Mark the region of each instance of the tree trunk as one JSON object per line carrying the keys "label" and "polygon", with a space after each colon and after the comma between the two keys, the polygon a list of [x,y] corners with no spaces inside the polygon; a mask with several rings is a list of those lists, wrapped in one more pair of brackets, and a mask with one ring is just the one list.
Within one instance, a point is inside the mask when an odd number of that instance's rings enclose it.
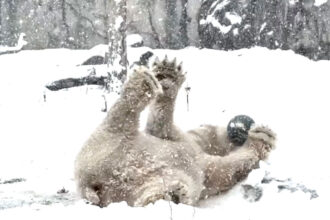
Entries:
{"label": "tree trunk", "polygon": [[[2,0],[0,0],[0,29],[1,31],[2,21]],[[1,40],[1,39],[0,38],[0,40]]]}
{"label": "tree trunk", "polygon": [[7,37],[8,37],[9,41],[10,42],[14,42],[17,36],[14,35],[17,34],[18,34],[17,27],[18,29],[17,18],[17,12],[18,2],[15,0],[11,0],[9,1],[8,2],[8,14],[9,20],[8,18],[9,29]]}
{"label": "tree trunk", "polygon": [[104,0],[103,3],[104,7],[103,18],[104,28],[105,26],[104,30],[105,42],[108,43],[109,41],[109,34],[107,34],[107,32],[106,28],[110,27],[109,26],[109,10],[110,12],[109,4],[109,0]]}
{"label": "tree trunk", "polygon": [[109,86],[110,92],[120,93],[122,85],[126,79],[127,75],[127,64],[128,66],[127,55],[126,35],[127,25],[126,23],[127,19],[127,7],[126,0],[118,0],[112,2],[113,10],[114,14],[111,16],[109,24],[109,49],[108,64],[109,72],[108,70],[109,80]]}
{"label": "tree trunk", "polygon": [[180,29],[181,41],[184,47],[188,46],[189,42],[187,28],[188,19],[188,15],[187,10],[188,0],[181,0],[182,7],[182,11],[180,21]]}
{"label": "tree trunk", "polygon": [[177,34],[175,30],[176,24],[176,15],[177,17],[176,10],[176,0],[165,0],[165,10],[166,10],[165,27],[166,39],[165,41],[168,48],[173,49],[178,49],[179,47],[177,44]]}
{"label": "tree trunk", "polygon": [[2,43],[2,38],[3,38],[2,34],[3,30],[2,23],[2,0],[0,0],[0,46]]}
{"label": "tree trunk", "polygon": [[69,46],[70,42],[69,41],[69,28],[70,28],[68,24],[67,23],[66,3],[66,0],[61,0],[61,4],[62,18],[62,24],[64,31],[65,35],[64,38],[66,39],[63,39],[65,46]]}

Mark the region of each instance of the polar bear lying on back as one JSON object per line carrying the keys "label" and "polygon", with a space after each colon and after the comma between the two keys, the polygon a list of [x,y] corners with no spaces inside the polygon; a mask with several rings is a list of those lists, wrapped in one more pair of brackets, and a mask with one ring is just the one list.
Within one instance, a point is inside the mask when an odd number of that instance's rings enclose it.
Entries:
{"label": "polar bear lying on back", "polygon": [[[261,126],[250,129],[251,121],[246,129],[240,125],[239,132],[229,129],[235,129],[235,120],[228,125],[228,131],[235,131],[230,133],[224,128],[207,125],[185,133],[179,130],[173,123],[173,115],[177,94],[185,79],[181,65],[176,65],[175,61],[169,62],[166,57],[162,62],[155,61],[151,70],[142,66],[135,70],[125,84],[119,98],[109,111],[104,121],[89,138],[78,155],[75,162],[75,178],[80,195],[94,204],[103,207],[113,202],[125,201],[131,206],[143,206],[161,199],[170,200],[177,203],[183,203],[196,206],[200,200],[227,190],[247,176],[250,171],[258,166],[258,162],[266,158],[268,154],[274,147],[275,135],[270,129]],[[139,120],[140,114],[150,103],[150,112],[145,132],[139,131]]]}

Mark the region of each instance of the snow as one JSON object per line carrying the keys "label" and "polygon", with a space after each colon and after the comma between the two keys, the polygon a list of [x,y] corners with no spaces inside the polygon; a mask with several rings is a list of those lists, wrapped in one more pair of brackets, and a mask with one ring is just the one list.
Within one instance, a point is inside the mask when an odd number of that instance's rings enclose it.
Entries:
{"label": "snow", "polygon": [[25,33],[21,33],[18,40],[16,45],[12,47],[6,46],[4,46],[0,45],[0,54],[5,53],[15,52],[20,50],[26,45],[27,45],[28,42],[24,40],[25,35],[26,37]]}
{"label": "snow", "polygon": [[274,31],[271,31],[266,34],[270,36],[274,34]]}
{"label": "snow", "polygon": [[214,2],[211,7],[211,8],[215,8],[213,10],[215,11],[223,9],[224,7],[230,3],[230,0],[226,0],[222,1],[219,5],[218,2]]}
{"label": "snow", "polygon": [[246,24],[244,27],[244,30],[251,28],[251,25],[250,24]]}
{"label": "snow", "polygon": [[239,127],[244,129],[245,127],[243,123],[238,122],[236,123],[232,122],[231,124],[230,122],[230,127]]}
{"label": "snow", "polygon": [[293,5],[297,2],[299,1],[297,0],[289,0],[289,2],[292,6]]}
{"label": "snow", "polygon": [[234,28],[236,29],[233,29],[233,32],[234,36],[237,36],[239,32],[238,28]]}
{"label": "snow", "polygon": [[[271,50],[260,48],[245,49],[227,52],[188,47],[182,50],[152,50],[148,48],[129,48],[128,54],[130,63],[139,59],[140,55],[149,49],[162,59],[167,54],[170,59],[176,57],[183,62],[184,69],[187,73],[187,82],[191,88],[189,113],[186,104],[186,94],[184,88],[179,93],[175,115],[176,124],[184,130],[194,128],[202,124],[226,125],[233,116],[240,114],[248,114],[258,123],[266,124],[278,134],[277,148],[272,152],[268,161],[261,163],[260,169],[254,170],[247,179],[226,193],[202,202],[200,206],[195,208],[181,204],[177,205],[164,201],[160,201],[143,208],[130,208],[125,202],[112,204],[108,207],[103,209],[87,204],[76,197],[73,176],[73,162],[83,143],[106,115],[101,110],[104,106],[103,94],[106,98],[109,106],[116,98],[116,94],[109,94],[94,86],[88,86],[55,92],[47,91],[44,86],[54,80],[82,74],[80,63],[89,55],[94,55],[95,50],[80,50],[54,49],[35,51],[22,51],[18,53],[0,56],[0,159],[0,219],[57,219],[61,218],[104,219],[237,219],[329,219],[330,215],[327,209],[329,202],[330,185],[328,128],[330,108],[328,104],[330,61],[315,62],[289,51]],[[260,187],[264,190],[260,200],[255,202],[251,198],[243,199],[243,184]],[[279,185],[285,183],[295,186],[300,184],[316,191],[319,197],[310,200],[310,193],[305,193],[300,190],[293,192],[286,190],[279,191]],[[268,184],[260,183],[265,174],[284,182],[273,181]],[[3,185],[3,181],[22,177],[22,182]],[[146,121],[147,110],[142,114],[141,129]],[[63,195],[56,193],[63,187],[70,192]]]}
{"label": "snow", "polygon": [[[314,4],[315,6],[319,6],[323,4],[327,3],[328,0],[315,0]],[[298,0],[289,0],[289,3],[292,5],[298,2]]]}
{"label": "snow", "polygon": [[265,21],[261,26],[259,33],[261,33],[263,31],[267,24]]}
{"label": "snow", "polygon": [[121,0],[115,0],[115,1],[117,5],[121,3],[123,1]]}
{"label": "snow", "polygon": [[218,28],[221,33],[225,34],[229,32],[231,30],[232,26],[230,25],[226,26],[221,24],[215,17],[209,15],[206,19],[202,19],[200,22],[201,25],[208,24],[212,24],[212,26]]}
{"label": "snow", "polygon": [[89,53],[86,53],[86,59],[90,58],[92,56],[105,56],[106,52],[108,52],[109,48],[108,45],[100,44],[98,45],[97,45],[92,48],[87,52]]}
{"label": "snow", "polygon": [[315,1],[314,5],[317,6],[319,6],[327,2],[329,0],[315,0]]}
{"label": "snow", "polygon": [[225,17],[229,19],[232,25],[233,24],[240,24],[242,22],[242,18],[238,15],[235,13],[230,12],[226,12],[225,15]]}
{"label": "snow", "polygon": [[[226,12],[225,14],[225,18],[226,18],[230,21],[231,25],[222,25],[216,17],[215,15],[217,11],[222,10],[225,6],[229,4],[231,2],[228,0],[226,0],[217,5],[218,2],[216,1],[213,3],[210,10],[213,11],[205,18],[207,19],[202,19],[200,22],[201,25],[210,24],[212,24],[212,26],[218,28],[221,33],[226,34],[232,29],[232,25],[236,24],[240,24],[242,22],[242,18],[238,15],[236,13],[230,12]],[[234,34],[235,36],[237,33],[237,31],[235,31]]]}
{"label": "snow", "polygon": [[141,35],[137,34],[131,34],[129,35],[128,35],[126,39],[128,47],[129,46],[131,46],[135,44],[143,44],[143,39]]}
{"label": "snow", "polygon": [[122,24],[124,20],[122,16],[118,16],[115,21],[115,28],[114,26],[115,30],[119,30],[122,25]]}
{"label": "snow", "polygon": [[[215,13],[223,8],[231,2],[229,0],[225,0],[219,4],[217,4],[218,2],[216,1],[212,4],[211,9],[212,13],[209,14],[206,18],[207,19],[202,19],[200,22],[201,25],[210,24],[212,24],[212,26],[218,28],[221,33],[225,34],[229,32],[231,30],[232,26],[233,25],[230,25],[226,26],[221,24],[215,16]],[[233,15],[229,15],[228,19],[234,19],[235,23],[237,21],[237,17],[233,18],[235,17]]]}

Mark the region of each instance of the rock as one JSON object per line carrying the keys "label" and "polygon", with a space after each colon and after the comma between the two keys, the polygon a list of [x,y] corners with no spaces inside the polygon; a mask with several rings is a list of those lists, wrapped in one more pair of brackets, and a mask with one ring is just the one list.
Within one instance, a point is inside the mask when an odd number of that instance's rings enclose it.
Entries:
{"label": "rock", "polygon": [[105,64],[105,58],[102,56],[93,56],[89,58],[80,65],[98,65]]}
{"label": "rock", "polygon": [[63,186],[63,188],[57,191],[57,194],[66,194],[70,191],[66,190]]}
{"label": "rock", "polygon": [[148,51],[144,53],[140,56],[139,61],[136,61],[129,67],[132,68],[137,65],[138,66],[148,66],[150,58],[154,55],[153,52],[149,51]]}
{"label": "rock", "polygon": [[301,191],[305,193],[309,193],[310,195],[310,199],[314,199],[319,197],[319,196],[316,190],[307,188],[305,185],[298,183],[296,183],[289,178],[284,180],[279,179],[272,177],[269,176],[269,174],[265,174],[267,175],[262,179],[261,183],[264,184],[268,184],[272,182],[274,182],[278,183],[277,187],[279,192],[284,191],[282,190],[287,190],[291,192],[294,192]]}
{"label": "rock", "polygon": [[329,49],[330,41],[329,19],[330,13],[330,7],[328,2],[318,7],[314,6],[314,0],[307,0],[294,2],[287,0],[277,0],[271,1],[261,0],[239,1],[217,0],[204,1],[201,8],[201,17],[199,29],[202,47],[229,50],[247,48],[254,46],[260,46],[275,49],[279,48],[284,50],[291,49],[298,53],[315,60],[322,59],[330,59]]}
{"label": "rock", "polygon": [[291,192],[301,191],[305,193],[309,193],[310,195],[310,199],[314,199],[319,197],[319,196],[316,191],[316,190],[309,189],[305,186],[300,184],[292,184],[294,185],[289,184],[285,185],[286,184],[282,185],[278,185],[278,187],[280,193],[282,190],[287,190]]}
{"label": "rock", "polygon": [[262,187],[256,185],[254,186],[247,184],[243,184],[242,187],[243,191],[243,195],[245,199],[246,199],[250,202],[255,202],[259,201],[263,194],[263,190]]}

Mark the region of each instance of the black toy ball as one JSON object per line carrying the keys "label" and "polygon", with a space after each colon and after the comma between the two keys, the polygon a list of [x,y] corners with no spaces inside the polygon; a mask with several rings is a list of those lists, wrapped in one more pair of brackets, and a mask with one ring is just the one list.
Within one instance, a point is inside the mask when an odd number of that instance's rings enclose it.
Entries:
{"label": "black toy ball", "polygon": [[227,128],[227,131],[228,137],[231,142],[237,146],[240,146],[244,144],[248,137],[248,132],[253,124],[254,124],[254,120],[250,117],[246,115],[238,115],[229,121]]}

